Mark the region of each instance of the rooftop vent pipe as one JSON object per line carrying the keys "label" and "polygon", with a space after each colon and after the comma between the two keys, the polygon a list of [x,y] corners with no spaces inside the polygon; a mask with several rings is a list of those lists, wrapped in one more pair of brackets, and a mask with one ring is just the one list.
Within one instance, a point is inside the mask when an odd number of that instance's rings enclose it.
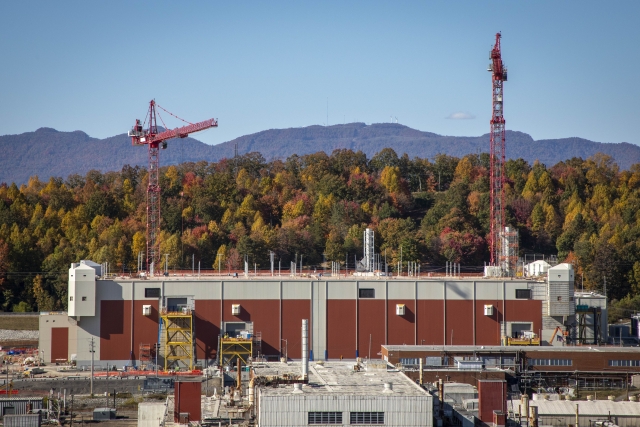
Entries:
{"label": "rooftop vent pipe", "polygon": [[302,376],[303,380],[307,380],[308,378],[309,359],[308,352],[308,319],[302,319]]}

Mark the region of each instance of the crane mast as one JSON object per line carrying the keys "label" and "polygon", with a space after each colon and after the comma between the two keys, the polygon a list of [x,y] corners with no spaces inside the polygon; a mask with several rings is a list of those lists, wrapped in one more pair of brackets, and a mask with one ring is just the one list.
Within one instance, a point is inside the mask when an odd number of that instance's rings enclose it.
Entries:
{"label": "crane mast", "polygon": [[218,126],[217,119],[211,119],[194,124],[190,123],[186,126],[170,130],[158,131],[155,99],[151,100],[147,114],[148,126],[145,130],[145,123],[136,120],[135,125],[127,135],[131,137],[132,145],[147,145],[149,165],[148,169],[147,206],[146,263],[146,270],[150,275],[153,267],[159,265],[160,258],[159,243],[160,226],[161,222],[160,205],[161,188],[159,182],[159,156],[160,148],[167,149],[167,140],[174,138],[183,138],[192,133]]}
{"label": "crane mast", "polygon": [[503,82],[507,81],[507,70],[502,61],[500,44],[501,34],[497,32],[494,46],[490,53],[490,62],[488,70],[492,73],[492,117],[490,123],[490,221],[490,258],[492,266],[500,267],[503,252],[501,235],[504,231],[505,223],[504,210],[505,156],[505,120],[503,114]]}

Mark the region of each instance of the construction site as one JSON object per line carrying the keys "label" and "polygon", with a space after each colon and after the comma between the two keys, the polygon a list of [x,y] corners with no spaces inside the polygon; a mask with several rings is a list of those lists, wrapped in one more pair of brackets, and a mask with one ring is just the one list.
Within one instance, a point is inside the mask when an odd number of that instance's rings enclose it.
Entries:
{"label": "construction site", "polygon": [[640,406],[637,402],[640,384],[640,354],[638,346],[640,316],[633,317],[626,343],[617,328],[609,335],[606,295],[576,291],[573,264],[541,261],[522,262],[518,230],[508,223],[505,214],[505,121],[503,113],[503,85],[507,79],[498,32],[491,52],[492,114],[490,125],[490,259],[481,275],[462,277],[459,264],[448,263],[444,274],[421,273],[420,263],[401,264],[394,274],[375,250],[375,232],[367,227],[362,236],[364,252],[351,272],[334,263],[323,273],[275,268],[273,256],[268,274],[252,273],[246,260],[241,274],[171,274],[162,262],[158,238],[161,230],[159,154],[169,140],[218,126],[216,118],[169,131],[157,128],[155,100],[150,102],[146,121],[137,120],[129,134],[133,145],[147,146],[149,159],[147,198],[146,251],[139,259],[140,270],[136,275],[111,273],[107,265],[80,259],[69,267],[67,312],[40,312],[37,343],[5,351],[0,411],[6,425],[72,424],[88,420],[136,426],[209,425],[304,426],[310,425],[465,426],[640,425]]}

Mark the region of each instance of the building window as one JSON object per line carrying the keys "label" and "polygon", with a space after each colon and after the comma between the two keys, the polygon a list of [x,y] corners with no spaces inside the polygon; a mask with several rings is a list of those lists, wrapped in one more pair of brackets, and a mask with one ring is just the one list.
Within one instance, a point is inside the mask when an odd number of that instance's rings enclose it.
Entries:
{"label": "building window", "polygon": [[82,299],[82,301],[87,301],[87,297],[85,296],[83,296]]}
{"label": "building window", "polygon": [[375,298],[375,289],[359,289],[359,298]]}
{"label": "building window", "polygon": [[406,366],[411,365],[415,365],[415,366],[419,365],[420,361],[420,359],[418,358],[400,358],[399,360],[402,365]]}
{"label": "building window", "polygon": [[640,367],[640,360],[609,360],[609,366],[614,367]]}
{"label": "building window", "polygon": [[73,301],[74,299],[74,297],[72,296],[70,296],[70,301]]}
{"label": "building window", "polygon": [[515,296],[516,298],[517,299],[531,299],[531,290],[529,289],[517,289],[515,290],[516,294]]}
{"label": "building window", "polygon": [[145,288],[145,298],[159,298],[160,296],[160,288]]}
{"label": "building window", "polygon": [[308,412],[308,424],[315,424],[313,425],[322,424],[342,424],[342,412]]}
{"label": "building window", "polygon": [[534,366],[572,366],[572,359],[529,359],[529,365]]}
{"label": "building window", "polygon": [[364,424],[368,425],[375,424],[384,424],[384,412],[350,412],[350,424],[354,425],[355,424]]}

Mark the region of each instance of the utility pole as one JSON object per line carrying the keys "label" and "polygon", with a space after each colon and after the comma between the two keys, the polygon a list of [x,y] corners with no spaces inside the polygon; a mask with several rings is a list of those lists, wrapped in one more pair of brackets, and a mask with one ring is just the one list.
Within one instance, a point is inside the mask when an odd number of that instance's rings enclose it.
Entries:
{"label": "utility pole", "polygon": [[168,273],[168,258],[169,254],[165,254],[165,273],[169,274]]}
{"label": "utility pole", "polygon": [[400,247],[400,277],[402,274],[402,266],[403,268],[402,259],[402,244]]}
{"label": "utility pole", "polygon": [[92,336],[90,346],[91,344],[90,354],[91,352],[91,367],[90,388],[90,394],[93,398],[94,391],[93,390],[94,368],[94,355],[95,351],[94,346],[94,339]]}

